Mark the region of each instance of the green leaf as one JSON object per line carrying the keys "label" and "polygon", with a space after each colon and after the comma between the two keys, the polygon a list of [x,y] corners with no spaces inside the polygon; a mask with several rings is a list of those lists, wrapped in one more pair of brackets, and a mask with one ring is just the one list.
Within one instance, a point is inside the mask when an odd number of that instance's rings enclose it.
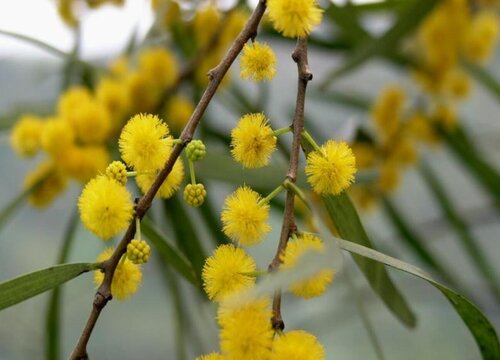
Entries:
{"label": "green leaf", "polygon": [[[219,213],[215,209],[212,203],[210,194],[207,195],[204,202],[199,208],[201,217],[204,221],[207,228],[211,234],[216,246],[228,243],[228,240],[225,236],[221,230],[222,228],[222,224],[217,214]],[[205,183],[203,180],[198,177],[198,178],[201,183]]]}
{"label": "green leaf", "polygon": [[[52,292],[49,300],[45,322],[46,334],[46,359],[56,360],[60,358],[60,330],[61,324],[60,317],[61,311],[60,307],[61,287],[57,286]],[[75,209],[72,214],[65,232],[62,245],[57,262],[61,264],[66,262],[68,258],[70,248],[73,242],[79,222],[79,215],[77,209]]]}
{"label": "green leaf", "polygon": [[494,96],[500,101],[500,81],[494,78],[492,74],[483,67],[472,63],[463,61],[462,65],[471,76],[482,85],[485,89],[489,90],[492,94]]}
{"label": "green leaf", "polygon": [[458,283],[451,274],[443,267],[438,259],[431,252],[427,247],[425,242],[411,227],[401,211],[397,208],[395,204],[386,197],[382,197],[381,202],[385,213],[388,219],[399,233],[401,239],[406,245],[421,261],[438,274],[451,286],[458,287]]}
{"label": "green leaf", "polygon": [[7,281],[0,284],[0,310],[4,309],[28,299],[62,284],[84,273],[98,268],[97,264],[91,263],[74,263],[54,266],[24,275]]}
{"label": "green leaf", "polygon": [[471,302],[463,296],[436,281],[429,275],[417,267],[363,246],[341,239],[337,239],[339,246],[343,249],[359,256],[379,263],[384,264],[416,276],[425,280],[438,289],[449,301],[468,328],[475,339],[484,360],[495,360],[500,359],[500,344],[495,329],[482,312]]}
{"label": "green leaf", "polygon": [[422,162],[420,167],[422,176],[433,195],[433,197],[437,202],[446,218],[455,231],[464,249],[464,251],[470,258],[486,281],[492,293],[498,302],[500,302],[500,295],[499,282],[495,274],[494,268],[478,245],[478,241],[474,239],[468,225],[455,209],[454,205],[446,193],[445,187],[442,185],[437,176],[428,164]]}
{"label": "green leaf", "polygon": [[155,226],[149,218],[144,217],[141,223],[141,230],[153,245],[161,258],[191,283],[196,286],[199,286],[199,281],[191,263],[178,249],[169,242],[166,238]]}
{"label": "green leaf", "polygon": [[[353,254],[354,260],[366,278],[368,282],[374,291],[386,305],[393,314],[407,326],[412,327],[416,326],[416,318],[402,295],[392,281],[383,265],[377,262]],[[344,192],[336,196],[323,196],[322,198],[329,215],[341,237],[350,241],[370,248],[374,248],[368,236],[352,203],[347,194]]]}
{"label": "green leaf", "polygon": [[0,230],[5,224],[25,202],[26,199],[31,192],[33,188],[29,188],[22,191],[14,197],[0,213]]}
{"label": "green leaf", "polygon": [[435,6],[439,0],[413,0],[400,15],[395,23],[387,32],[377,39],[372,40],[370,39],[362,43],[354,52],[348,61],[342,66],[326,75],[324,80],[320,83],[319,87],[323,90],[327,89],[330,84],[339,77],[355,69],[359,66],[363,64],[372,57],[388,54],[398,48],[399,43],[404,37],[412,32]]}

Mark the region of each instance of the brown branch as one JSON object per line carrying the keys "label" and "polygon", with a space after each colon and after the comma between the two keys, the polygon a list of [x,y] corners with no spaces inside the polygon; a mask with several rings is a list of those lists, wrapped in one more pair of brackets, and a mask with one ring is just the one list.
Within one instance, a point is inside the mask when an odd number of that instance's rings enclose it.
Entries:
{"label": "brown branch", "polygon": [[[223,78],[247,41],[256,35],[258,27],[266,8],[266,0],[261,0],[246,23],[246,24],[218,65],[209,71],[208,75],[210,80],[205,91],[192,114],[181,135],[181,143],[175,145],[163,168],[157,175],[149,190],[140,198],[135,208],[135,217],[142,219],[150,207],[153,200],[161,185],[170,173],[186,144],[192,140],[195,131],[204,113],[215,93]],[[70,357],[71,360],[88,359],[87,345],[101,311],[112,298],[111,285],[115,270],[129,242],[133,239],[136,229],[135,221],[131,221],[125,234],[110,258],[103,262],[104,279],[95,295],[91,312],[79,339]]]}
{"label": "brown branch", "polygon": [[[297,177],[301,139],[304,126],[304,115],[305,97],[307,85],[313,76],[309,69],[308,62],[308,57],[307,38],[299,38],[296,46],[292,54],[293,60],[297,63],[298,77],[298,86],[295,111],[292,125],[293,131],[293,137],[289,169],[286,177],[289,182],[296,183]],[[294,213],[294,207],[295,193],[288,188],[286,197],[284,214],[280,238],[277,250],[274,258],[269,266],[269,271],[275,271],[281,265],[281,254],[285,251],[290,235],[296,232],[296,227]],[[275,292],[273,300],[273,310],[272,325],[275,330],[284,330],[284,324],[281,314],[281,290]]]}

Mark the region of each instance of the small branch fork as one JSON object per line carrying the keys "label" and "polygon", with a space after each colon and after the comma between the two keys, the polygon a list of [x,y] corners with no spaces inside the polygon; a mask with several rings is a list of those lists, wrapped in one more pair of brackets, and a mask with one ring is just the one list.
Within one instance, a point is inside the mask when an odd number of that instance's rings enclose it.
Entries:
{"label": "small branch fork", "polygon": [[[304,112],[306,88],[308,83],[313,77],[308,65],[308,49],[307,38],[299,38],[296,46],[292,54],[292,59],[297,63],[298,77],[298,86],[295,111],[292,125],[293,133],[293,139],[291,152],[289,169],[286,178],[290,183],[295,184],[297,179],[298,166],[301,143],[302,132],[304,128]],[[285,251],[289,237],[298,230],[295,223],[294,210],[295,194],[292,189],[287,189],[284,214],[279,244],[275,256],[268,268],[269,272],[277,270],[281,263],[280,255]],[[281,290],[277,290],[274,295],[272,309],[273,310],[272,323],[273,328],[277,331],[283,331],[284,325],[281,314]]]}
{"label": "small branch fork", "polygon": [[[135,207],[135,218],[142,219],[150,207],[153,200],[161,185],[170,173],[185,146],[192,140],[195,131],[204,113],[215,93],[223,78],[247,41],[256,36],[258,27],[266,8],[266,0],[260,0],[246,24],[218,65],[209,71],[208,75],[210,80],[206,89],[184,129],[180,137],[181,142],[175,145],[169,158],[149,189],[138,201]],[[127,246],[134,236],[136,231],[136,221],[131,221],[124,236],[109,259],[102,263],[102,270],[104,274],[104,279],[94,297],[92,309],[86,324],[69,359],[73,360],[88,359],[87,345],[96,323],[102,310],[112,298],[111,285],[114,273],[122,256],[126,251]]]}

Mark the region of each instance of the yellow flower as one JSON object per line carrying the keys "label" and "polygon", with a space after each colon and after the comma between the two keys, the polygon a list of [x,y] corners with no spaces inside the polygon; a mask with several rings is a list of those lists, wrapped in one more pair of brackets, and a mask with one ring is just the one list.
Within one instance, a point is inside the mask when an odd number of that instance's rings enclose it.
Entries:
{"label": "yellow flower", "polygon": [[429,144],[435,144],[439,142],[439,138],[432,126],[429,119],[423,114],[418,111],[411,116],[407,126],[408,132],[417,140],[425,142]]}
{"label": "yellow flower", "polygon": [[225,48],[229,46],[239,34],[243,28],[245,24],[248,19],[249,15],[247,11],[240,8],[235,8],[227,15],[227,19],[222,28],[222,33],[220,37],[220,47]]}
{"label": "yellow flower", "polygon": [[58,164],[66,171],[68,175],[83,183],[87,182],[98,174],[104,172],[108,163],[109,163],[110,156],[105,146],[70,146],[63,154],[58,157]]}
{"label": "yellow flower", "polygon": [[104,240],[106,240],[116,235],[127,227],[133,215],[133,206],[129,193],[126,188],[114,180],[101,175],[93,179],[86,185],[81,194],[78,201],[78,205],[81,219],[86,228]]}
{"label": "yellow flower", "polygon": [[123,160],[131,167],[138,171],[147,170],[156,170],[161,168],[169,155],[172,145],[171,138],[168,137],[169,131],[168,126],[155,115],[147,114],[137,114],[131,118],[123,128],[119,140],[119,147]]}
{"label": "yellow flower", "polygon": [[169,101],[166,107],[165,115],[166,121],[170,124],[171,128],[179,132],[184,128],[191,116],[194,111],[194,106],[192,102],[186,97],[181,95],[177,95],[172,97]]}
{"label": "yellow flower", "polygon": [[88,89],[84,87],[77,86],[69,89],[59,98],[58,103],[58,112],[62,117],[66,117],[71,115],[82,103],[92,100],[92,96]]}
{"label": "yellow flower", "polygon": [[360,169],[366,169],[374,166],[376,160],[377,154],[377,150],[374,145],[366,142],[356,142],[351,145],[351,148],[355,157],[356,162],[356,166]]}
{"label": "yellow flower", "polygon": [[399,128],[400,124],[400,117],[403,107],[405,99],[405,95],[402,89],[396,86],[390,86],[385,88],[378,97],[372,109],[372,118],[378,132],[382,137],[384,141],[389,139],[395,135]]}
{"label": "yellow flower", "polygon": [[139,63],[138,70],[153,83],[165,88],[173,85],[176,80],[178,73],[178,66],[175,58],[171,52],[165,48],[161,47],[147,49],[139,55]]}
{"label": "yellow flower", "polygon": [[268,13],[275,29],[286,37],[306,37],[314,28],[320,24],[322,17],[322,10],[319,8],[316,0],[268,0]]}
{"label": "yellow flower", "polygon": [[396,161],[385,161],[382,165],[380,169],[380,173],[377,186],[381,192],[387,193],[392,191],[396,189],[399,184],[400,180],[400,168]]}
{"label": "yellow flower", "polygon": [[14,126],[10,138],[11,147],[17,154],[23,157],[32,157],[38,152],[41,146],[41,134],[43,127],[43,123],[40,118],[32,115],[24,115]]}
{"label": "yellow flower", "polygon": [[244,44],[243,53],[241,57],[240,64],[241,70],[240,75],[243,79],[259,81],[266,80],[271,80],[275,75],[276,71],[275,67],[276,61],[276,57],[272,49],[269,45],[260,43],[256,41],[251,44]]}
{"label": "yellow flower", "polygon": [[234,308],[226,309],[223,307],[220,309],[218,319],[221,326],[220,336],[220,347],[223,353],[228,359],[249,360],[257,360],[268,359],[269,357],[272,344],[273,332],[271,325],[271,311],[269,308],[269,302],[267,299],[254,301]]}
{"label": "yellow flower", "polygon": [[437,105],[433,118],[445,128],[445,129],[450,130],[456,126],[457,122],[457,116],[455,111],[449,104],[441,103]]}
{"label": "yellow flower", "polygon": [[265,166],[269,163],[270,156],[276,148],[277,139],[273,134],[273,130],[268,124],[268,120],[263,113],[245,114],[240,120],[235,128],[231,131],[231,144],[232,148],[231,152],[235,160],[241,163],[244,167],[251,168],[257,168]]}
{"label": "yellow flower", "polygon": [[491,55],[498,37],[499,25],[499,21],[496,14],[491,11],[483,11],[474,17],[469,30],[466,34],[463,46],[464,55],[469,60],[475,62],[481,62],[487,60]]}
{"label": "yellow flower", "polygon": [[122,126],[125,119],[124,118],[130,110],[130,99],[126,87],[121,82],[111,78],[102,78],[96,89],[96,97],[99,102],[105,106],[112,119],[112,129],[115,131]]}
{"label": "yellow flower", "polygon": [[78,24],[78,20],[75,15],[74,12],[73,8],[74,0],[58,0],[57,8],[58,12],[58,13],[61,18],[68,26],[72,26],[73,27],[77,25]]}
{"label": "yellow flower", "polygon": [[259,194],[246,186],[238,188],[235,192],[228,196],[225,201],[225,206],[221,215],[221,219],[223,223],[223,232],[234,241],[246,246],[257,244],[265,234],[269,232],[271,228],[266,222],[269,216],[269,204],[260,202],[261,198]]}
{"label": "yellow flower", "polygon": [[73,146],[74,140],[74,133],[70,125],[66,122],[57,118],[49,118],[45,123],[42,129],[41,136],[41,145],[44,151],[45,151],[50,155],[56,158],[60,158],[69,148]]}
{"label": "yellow flower", "polygon": [[[136,292],[142,280],[142,274],[140,266],[131,262],[129,259],[126,258],[119,262],[114,274],[111,285],[111,291],[113,298],[120,300],[124,300]],[[107,260],[113,253],[113,248],[106,248],[98,257],[96,261],[101,262]],[[104,274],[100,271],[94,271],[94,282],[98,287],[104,279]]]}
{"label": "yellow flower", "polygon": [[216,6],[211,5],[204,7],[200,8],[196,13],[193,19],[193,30],[196,42],[198,48],[202,48],[209,45],[210,41],[214,36],[219,27],[220,17],[220,13]]}
{"label": "yellow flower", "polygon": [[256,271],[256,265],[253,259],[242,249],[238,248],[231,244],[226,244],[218,247],[214,252],[212,256],[207,259],[203,268],[202,275],[204,283],[204,287],[209,299],[216,301],[220,301],[228,296],[247,289],[253,286],[255,282],[255,277],[244,274]]}
{"label": "yellow flower", "polygon": [[[169,198],[174,195],[176,191],[180,188],[184,175],[184,166],[182,160],[178,159],[174,165],[171,172],[162,184],[158,191],[157,196],[164,198]],[[155,173],[147,173],[143,174],[136,175],[136,182],[139,187],[143,193],[146,193],[152,184],[157,174]]]}
{"label": "yellow flower", "polygon": [[94,100],[80,102],[71,112],[64,116],[64,118],[73,128],[77,137],[84,143],[101,143],[105,141],[109,134],[111,129],[111,119],[107,109],[104,105]]}
{"label": "yellow flower", "polygon": [[[305,234],[300,236],[295,240],[290,241],[287,246],[285,252],[281,254],[282,265],[282,269],[289,269],[294,268],[301,257],[306,253],[311,251],[323,253],[324,251],[324,245],[321,239],[311,234]],[[314,297],[322,295],[325,292],[327,285],[331,283],[334,277],[334,273],[333,269],[324,269],[310,277],[295,283],[290,286],[289,289],[294,295],[308,299]]]}
{"label": "yellow flower", "polygon": [[471,84],[469,77],[466,73],[458,69],[454,69],[447,72],[444,77],[442,86],[445,93],[453,97],[458,99],[462,99],[468,96],[470,92]]}
{"label": "yellow flower", "polygon": [[67,184],[67,177],[52,161],[47,161],[42,163],[33,171],[26,176],[23,187],[26,189],[30,188],[34,186],[28,197],[28,201],[32,206],[39,207],[44,207],[50,204],[55,198],[55,197],[65,189]]}
{"label": "yellow flower", "polygon": [[308,154],[305,170],[309,182],[316,193],[323,195],[335,195],[340,193],[350,186],[354,180],[354,176],[356,172],[356,161],[352,151],[345,142],[337,142],[333,140],[328,140],[325,144],[321,146],[320,151],[314,151]]}
{"label": "yellow flower", "polygon": [[414,142],[413,143],[412,139],[406,136],[402,136],[397,140],[395,142],[391,147],[390,152],[390,158],[395,161],[403,165],[410,165],[416,163],[418,157]]}
{"label": "yellow flower", "polygon": [[226,358],[222,355],[218,353],[211,353],[209,354],[200,356],[195,359],[197,360],[225,360]]}
{"label": "yellow flower", "polygon": [[302,330],[295,330],[276,337],[273,343],[273,348],[271,358],[274,360],[320,360],[325,359],[325,355],[323,346],[318,341],[315,336]]}
{"label": "yellow flower", "polygon": [[127,75],[124,82],[129,98],[132,103],[132,112],[154,112],[157,105],[162,95],[162,89],[153,81],[155,80],[150,78],[141,72],[136,72],[127,73]]}

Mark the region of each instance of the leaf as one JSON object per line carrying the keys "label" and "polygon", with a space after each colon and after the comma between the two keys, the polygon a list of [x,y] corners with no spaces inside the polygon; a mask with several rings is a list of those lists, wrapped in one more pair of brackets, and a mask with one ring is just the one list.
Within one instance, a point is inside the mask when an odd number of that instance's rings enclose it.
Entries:
{"label": "leaf", "polygon": [[84,273],[98,268],[97,264],[93,263],[74,263],[54,266],[24,275],[7,281],[0,284],[0,310],[4,309],[28,299],[62,284]]}
{"label": "leaf", "polygon": [[462,65],[471,76],[482,85],[485,89],[489,90],[492,94],[494,96],[500,101],[500,82],[496,79],[495,79],[491,73],[487,71],[484,67],[468,62],[463,61]]}
{"label": "leaf", "polygon": [[[199,208],[201,217],[202,217],[208,230],[209,230],[216,245],[220,245],[228,243],[228,240],[225,236],[221,230],[222,228],[222,224],[217,214],[212,203],[210,194],[207,194],[204,202]],[[204,181],[198,178],[201,183],[205,183]]]}
{"label": "leaf", "polygon": [[[362,272],[375,293],[379,296],[393,314],[407,326],[412,327],[416,326],[416,318],[402,295],[392,281],[383,265],[376,262],[359,256],[353,255],[354,260]],[[336,196],[323,196],[322,198],[328,212],[330,218],[333,222],[341,237],[350,241],[370,248],[374,247],[367,235],[356,211],[352,203],[347,194],[344,192]]]}
{"label": "leaf", "polygon": [[141,230],[153,245],[161,258],[178,272],[191,283],[196,286],[198,286],[199,282],[195,272],[191,263],[177,248],[173,246],[159,230],[158,230],[148,217],[144,217],[141,223]]}
{"label": "leaf", "polygon": [[[61,287],[55,287],[52,292],[49,300],[45,322],[46,334],[46,359],[56,360],[60,358],[60,315],[61,311],[60,307]],[[60,264],[65,263],[67,260],[70,248],[74,240],[79,221],[79,215],[77,209],[75,209],[72,214],[63,238],[63,243],[57,261]]]}
{"label": "leaf", "polygon": [[326,90],[331,83],[339,77],[353,70],[364,63],[372,57],[386,54],[397,49],[401,39],[413,31],[433,8],[438,2],[438,0],[413,0],[400,15],[394,25],[385,33],[380,37],[376,39],[363,42],[344,65],[326,75],[324,80],[319,84],[320,90]]}
{"label": "leaf", "polygon": [[417,267],[363,246],[341,239],[337,239],[339,246],[343,249],[364,258],[384,264],[416,276],[425,280],[438,289],[449,301],[468,328],[475,339],[484,360],[495,360],[500,359],[500,344],[497,335],[493,326],[481,311],[470,301],[461,295],[434,280],[432,277]]}
{"label": "leaf", "polygon": [[422,176],[433,195],[433,197],[437,202],[446,218],[455,231],[464,249],[464,251],[470,258],[486,281],[492,293],[498,302],[500,302],[500,290],[498,286],[499,282],[495,274],[494,268],[480,248],[477,241],[473,237],[471,232],[467,224],[457,212],[453,203],[446,193],[445,187],[440,182],[437,176],[428,164],[422,162],[420,167]]}
{"label": "leaf", "polygon": [[33,189],[34,188],[30,188],[22,191],[14,197],[0,213],[0,230],[14,213],[24,204],[26,199]]}

